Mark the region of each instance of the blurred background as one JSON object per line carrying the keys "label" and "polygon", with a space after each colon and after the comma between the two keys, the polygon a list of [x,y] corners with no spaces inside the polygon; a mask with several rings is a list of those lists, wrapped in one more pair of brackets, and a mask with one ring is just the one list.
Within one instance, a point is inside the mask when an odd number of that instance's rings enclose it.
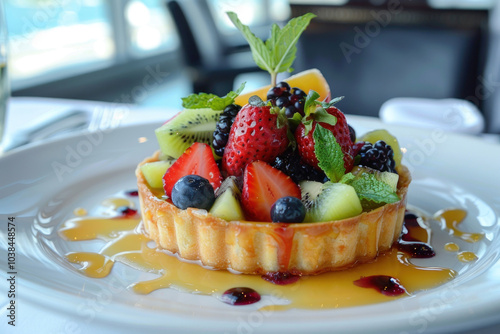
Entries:
{"label": "blurred background", "polygon": [[263,40],[268,36],[271,23],[285,23],[289,18],[311,12],[317,15],[299,41],[294,73],[310,68],[318,68],[328,80],[333,96],[347,96],[338,106],[347,114],[377,116],[382,104],[393,97],[458,98],[473,102],[485,116],[487,132],[500,133],[500,10],[498,0],[218,0],[74,0],[2,0],[5,6],[10,45],[8,66],[13,96],[34,96],[132,103],[144,106],[179,108],[183,97],[193,92],[211,92],[223,95],[243,81],[247,81],[247,90],[270,83],[269,75],[255,67],[245,41],[224,13],[232,10]]}

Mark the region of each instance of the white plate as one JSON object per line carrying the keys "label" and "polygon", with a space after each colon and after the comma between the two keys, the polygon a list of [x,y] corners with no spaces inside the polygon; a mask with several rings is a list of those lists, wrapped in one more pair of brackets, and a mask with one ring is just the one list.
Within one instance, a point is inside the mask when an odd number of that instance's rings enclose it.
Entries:
{"label": "white plate", "polygon": [[[93,279],[82,276],[62,258],[66,251],[92,247],[92,242],[67,243],[58,237],[56,231],[61,222],[72,216],[76,207],[92,207],[108,196],[120,191],[135,188],[134,170],[137,163],[158,148],[153,131],[159,124],[150,124],[120,128],[106,133],[76,136],[25,149],[1,158],[0,188],[2,227],[1,250],[5,255],[7,217],[16,216],[16,259],[19,324],[28,328],[27,322],[47,316],[60,321],[56,329],[105,332],[112,328],[128,333],[138,330],[167,330],[174,332],[254,333],[355,332],[431,332],[461,330],[499,321],[500,307],[499,219],[500,205],[500,177],[496,174],[500,163],[500,146],[486,143],[474,138],[443,132],[384,125],[375,119],[349,116],[349,122],[360,133],[383,126],[396,135],[407,152],[404,159],[414,175],[409,194],[409,203],[431,213],[450,207],[464,208],[470,213],[461,228],[473,232],[484,232],[487,237],[474,245],[461,242],[433,224],[434,245],[439,255],[429,262],[459,270],[459,276],[448,284],[410,297],[377,305],[322,311],[291,310],[283,312],[265,313],[258,311],[259,304],[233,308],[209,296],[201,296],[164,289],[145,296],[136,295],[125,287],[146,274],[117,265],[109,277],[102,279]],[[456,259],[456,254],[444,251],[443,244],[452,239],[464,249],[475,252],[480,259],[465,265]],[[49,332],[50,323],[30,325],[41,333]],[[7,258],[0,257],[0,268],[6,276]],[[2,305],[7,305],[8,297],[2,292]],[[22,313],[24,307],[34,314]],[[149,140],[140,144],[141,136]],[[8,328],[4,317],[2,328]]]}

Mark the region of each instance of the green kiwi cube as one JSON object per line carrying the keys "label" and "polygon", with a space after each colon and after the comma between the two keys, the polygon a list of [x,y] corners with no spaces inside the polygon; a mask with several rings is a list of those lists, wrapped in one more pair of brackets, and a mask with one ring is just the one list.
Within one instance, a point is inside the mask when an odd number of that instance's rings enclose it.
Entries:
{"label": "green kiwi cube", "polygon": [[212,207],[209,212],[211,214],[227,221],[240,221],[245,219],[240,203],[237,197],[230,188],[217,197]]}
{"label": "green kiwi cube", "polygon": [[166,161],[162,160],[160,161],[156,161],[143,164],[140,168],[142,173],[144,176],[148,184],[152,188],[163,188],[163,177],[168,168],[172,165],[172,161]]}
{"label": "green kiwi cube", "polygon": [[338,220],[349,218],[361,214],[362,208],[360,201],[353,187],[347,184],[327,182],[323,184],[320,192],[312,202],[307,209],[305,221],[308,222],[320,222]]}

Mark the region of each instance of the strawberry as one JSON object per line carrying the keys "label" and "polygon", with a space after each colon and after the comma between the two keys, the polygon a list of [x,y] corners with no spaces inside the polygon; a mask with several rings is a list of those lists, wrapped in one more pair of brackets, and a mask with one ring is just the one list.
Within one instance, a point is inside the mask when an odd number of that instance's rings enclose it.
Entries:
{"label": "strawberry", "polygon": [[265,106],[258,106],[247,104],[240,110],[235,119],[229,135],[228,142],[225,148],[222,160],[222,168],[229,175],[241,176],[247,165],[252,162],[258,160],[266,162],[271,162],[287,148],[289,142],[287,137],[288,125],[286,117],[279,113],[279,109],[275,107]]}
{"label": "strawberry", "polygon": [[208,144],[195,142],[169,167],[163,177],[163,185],[166,195],[170,197],[173,188],[175,184],[181,177],[194,174],[206,178],[211,184],[215,191],[220,187],[222,180],[220,172],[213,156],[212,150]]}
{"label": "strawberry", "polygon": [[272,205],[280,198],[287,196],[292,196],[301,199],[301,191],[297,184],[294,183],[291,178],[279,170],[272,167],[268,164],[262,161],[255,161],[246,166],[244,173],[242,196],[241,202],[247,219],[254,221],[272,222],[270,213]]}
{"label": "strawberry", "polygon": [[[335,107],[331,106],[326,109],[327,113],[336,117],[338,121],[333,126],[327,123],[319,122],[320,125],[332,132],[339,145],[340,145],[344,154],[344,166],[346,170],[346,173],[352,170],[353,164],[352,148],[353,144],[350,138],[350,133],[346,119],[344,114],[338,109]],[[295,132],[295,137],[300,155],[304,161],[318,169],[318,160],[315,153],[313,133],[318,122],[313,120],[311,129],[306,135],[306,128],[303,123],[299,124]]]}

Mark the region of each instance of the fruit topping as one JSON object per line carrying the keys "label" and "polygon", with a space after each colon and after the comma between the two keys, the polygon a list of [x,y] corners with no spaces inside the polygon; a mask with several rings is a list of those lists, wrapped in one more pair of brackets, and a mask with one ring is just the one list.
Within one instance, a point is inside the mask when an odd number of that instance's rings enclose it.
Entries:
{"label": "fruit topping", "polygon": [[287,82],[280,82],[274,87],[270,88],[267,95],[267,99],[271,101],[274,105],[281,109],[281,108],[285,108],[285,116],[289,118],[293,117],[295,113],[299,113],[301,116],[305,116],[304,111],[305,100],[307,95],[304,91],[299,88],[291,88]]}
{"label": "fruit topping", "polygon": [[291,284],[296,282],[300,279],[300,275],[294,275],[290,273],[286,272],[271,272],[261,276],[263,279],[271,283],[278,285],[286,285]]}
{"label": "fruit topping", "polygon": [[[295,74],[283,80],[288,83],[290,87],[303,87],[318,92],[320,101],[329,101],[330,97],[330,88],[325,78],[318,69],[309,69]],[[248,93],[242,94],[235,98],[235,103],[238,104],[243,105],[247,104],[250,97],[255,95],[259,97],[263,100],[266,100],[268,92],[273,86],[269,85],[249,92]]]}
{"label": "fruit topping", "polygon": [[228,142],[224,151],[222,162],[222,168],[229,175],[240,176],[248,164],[254,161],[258,160],[266,162],[271,162],[287,148],[289,141],[287,136],[288,124],[286,117],[279,113],[279,109],[275,107],[247,104],[241,109],[236,118],[230,132]]}
{"label": "fruit topping", "polygon": [[383,294],[387,296],[397,296],[408,292],[406,290],[401,284],[398,279],[390,276],[382,275],[374,275],[372,276],[362,277],[354,282],[355,285],[360,287],[367,288],[372,288]]}
{"label": "fruit topping", "polygon": [[363,166],[369,167],[381,171],[388,171],[394,173],[396,173],[394,157],[393,151],[390,145],[386,144],[384,141],[380,140],[373,144],[366,141],[359,151],[359,153],[356,157],[355,161],[358,165]]}
{"label": "fruit topping", "polygon": [[354,128],[349,125],[348,125],[350,136],[350,138],[353,144],[354,143],[356,142],[356,133],[354,129]]}
{"label": "fruit topping", "polygon": [[228,290],[223,293],[221,297],[221,301],[227,304],[236,306],[252,304],[260,301],[261,297],[259,293],[254,290],[250,288],[244,287],[239,288],[233,288]]}
{"label": "fruit topping", "polygon": [[393,203],[399,201],[400,199],[396,192],[396,188],[399,177],[397,174],[386,172],[381,173],[368,168],[357,168],[355,171],[345,175],[340,182],[351,185],[354,188],[357,195],[361,202],[364,211],[369,211],[389,203]]}
{"label": "fruit topping", "polygon": [[230,131],[235,118],[241,108],[241,106],[233,104],[229,104],[224,110],[220,116],[218,121],[216,125],[216,128],[213,134],[213,142],[212,146],[214,149],[215,154],[222,158],[224,150],[228,140]]}
{"label": "fruit topping", "polygon": [[241,196],[241,192],[238,187],[234,176],[230,176],[224,180],[216,194],[216,199],[212,207],[209,212],[213,215],[220,218],[229,221],[245,220],[243,211],[240,204]]}
{"label": "fruit topping", "polygon": [[271,207],[277,200],[283,197],[289,196],[301,198],[300,188],[294,183],[290,177],[262,161],[255,161],[248,165],[245,170],[244,175],[242,195],[242,205],[246,215],[247,219],[255,221],[271,222]]}
{"label": "fruit topping", "polygon": [[387,130],[383,129],[377,129],[379,130],[374,130],[367,133],[360,137],[357,141],[364,141],[369,142],[373,144],[380,140],[381,140],[388,144],[392,148],[394,156],[395,165],[398,166],[401,164],[402,156],[402,152],[398,140],[391,134]]}
{"label": "fruit topping", "polygon": [[367,167],[365,167],[355,166],[351,172],[354,176],[358,176],[364,173],[368,173],[374,175],[376,179],[385,183],[389,185],[394,192],[397,190],[397,184],[399,179],[399,175],[394,173],[388,172],[383,172]]}
{"label": "fruit topping", "polygon": [[295,183],[305,180],[309,180],[323,182],[327,181],[326,176],[324,172],[313,167],[303,162],[297,150],[292,148],[293,147],[288,147],[285,152],[278,156],[272,164],[273,167],[278,169],[290,176]]}
{"label": "fruit topping", "polygon": [[155,131],[156,136],[162,153],[173,158],[177,158],[190,146],[195,142],[210,144],[212,143],[213,134],[221,111],[205,108],[203,109],[185,109]]}
{"label": "fruit topping", "polygon": [[171,197],[173,204],[180,209],[187,209],[188,207],[209,210],[212,206],[215,200],[214,189],[208,180],[198,175],[186,175],[178,180],[175,184],[172,190]]}
{"label": "fruit topping", "polygon": [[[301,183],[302,195],[302,200],[306,208],[306,213],[305,222],[321,222],[345,219],[359,215],[362,211],[362,206],[354,188],[346,184],[329,182],[322,184],[312,181],[304,181]],[[309,184],[311,182],[315,183]]]}
{"label": "fruit topping", "polygon": [[167,196],[171,197],[172,190],[177,181],[184,176],[193,174],[201,176],[207,179],[210,183],[215,191],[220,187],[222,180],[218,167],[213,156],[211,148],[208,144],[200,143],[194,143],[178,158],[166,172],[163,177],[163,187]]}
{"label": "fruit topping", "polygon": [[304,220],[306,212],[305,208],[301,200],[295,197],[288,196],[279,199],[272,205],[271,210],[271,218],[272,222],[281,223],[300,223]]}
{"label": "fruit topping", "polygon": [[[331,132],[342,149],[344,162],[344,167],[346,172],[349,172],[353,168],[352,146],[352,142],[350,138],[350,132],[344,115],[338,108],[331,106],[326,109],[324,113],[314,112],[305,118],[306,122],[311,121],[309,129],[308,124],[303,122],[299,124],[295,132],[295,136],[299,152],[304,161],[313,167],[320,168],[318,164],[319,162],[315,150],[315,141],[314,134],[317,124],[319,124],[324,128]],[[329,117],[325,113],[336,118],[336,124],[331,121],[323,123],[322,118],[314,116],[324,116]]]}
{"label": "fruit topping", "polygon": [[162,179],[165,173],[169,167],[173,164],[172,160],[167,161],[159,160],[161,161],[156,161],[143,164],[140,168],[142,173],[144,176],[148,184],[152,188],[163,188],[163,183]]}

